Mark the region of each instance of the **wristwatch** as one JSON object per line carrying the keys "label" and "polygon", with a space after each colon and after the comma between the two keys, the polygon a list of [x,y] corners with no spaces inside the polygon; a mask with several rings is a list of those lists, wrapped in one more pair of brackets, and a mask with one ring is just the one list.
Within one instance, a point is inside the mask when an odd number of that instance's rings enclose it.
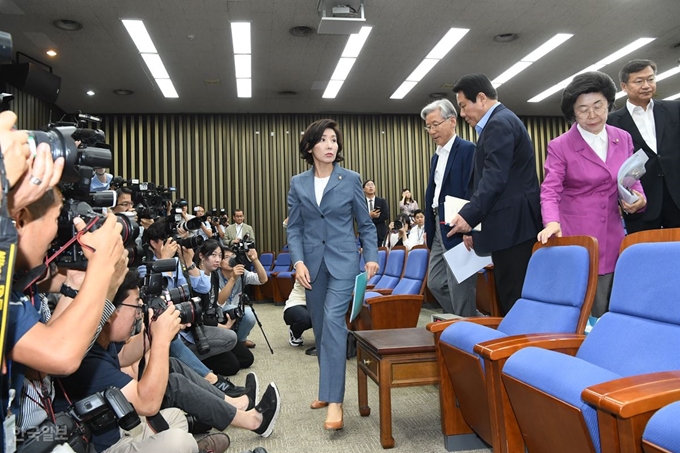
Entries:
{"label": "wristwatch", "polygon": [[188,268],[187,266],[187,271],[190,271],[196,268],[197,267],[195,263],[192,263]]}

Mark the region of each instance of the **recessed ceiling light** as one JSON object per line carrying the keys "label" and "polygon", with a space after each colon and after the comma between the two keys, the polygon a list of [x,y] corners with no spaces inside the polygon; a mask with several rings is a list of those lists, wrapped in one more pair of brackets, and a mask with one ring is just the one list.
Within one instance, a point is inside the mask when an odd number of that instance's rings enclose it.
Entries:
{"label": "recessed ceiling light", "polygon": [[123,19],[122,22],[140,53],[158,53],[145,26],[142,20],[129,20]]}
{"label": "recessed ceiling light", "polygon": [[295,26],[288,30],[290,34],[296,37],[305,37],[311,35],[313,32],[312,28],[311,28],[307,26]]}
{"label": "recessed ceiling light", "polygon": [[113,93],[117,95],[123,95],[121,96],[131,95],[135,92],[134,91],[127,89],[117,89],[113,90]]}
{"label": "recessed ceiling light", "polygon": [[85,93],[89,96],[94,96],[95,94],[95,92],[91,90],[89,90]]}
{"label": "recessed ceiling light", "polygon": [[363,47],[373,27],[363,26],[359,32],[350,35],[332,76],[322,96],[323,98],[330,99],[335,98],[343,84]]}
{"label": "recessed ceiling light", "polygon": [[516,40],[519,39],[519,35],[516,33],[503,33],[497,35],[493,37],[493,40],[497,42],[504,43],[511,42]]}
{"label": "recessed ceiling light", "polygon": [[83,26],[81,23],[74,20],[66,19],[62,19],[53,21],[53,25],[58,28],[67,31],[77,31],[83,28]]}
{"label": "recessed ceiling light", "polygon": [[48,56],[53,57],[57,55],[57,52],[55,50],[49,49],[51,50],[47,50],[46,53]]}

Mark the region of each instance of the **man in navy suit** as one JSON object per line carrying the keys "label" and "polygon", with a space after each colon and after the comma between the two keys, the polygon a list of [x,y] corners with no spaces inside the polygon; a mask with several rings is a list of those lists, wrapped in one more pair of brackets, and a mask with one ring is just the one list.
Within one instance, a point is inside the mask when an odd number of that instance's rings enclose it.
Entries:
{"label": "man in navy suit", "polygon": [[469,199],[468,183],[470,178],[475,147],[472,143],[455,135],[457,113],[452,103],[447,98],[429,103],[421,112],[421,116],[425,122],[425,128],[438,147],[432,157],[429,180],[425,196],[425,230],[427,245],[431,252],[428,273],[428,287],[446,313],[452,313],[464,317],[476,315],[476,275],[458,283],[443,256],[445,251],[462,242],[462,233],[451,237],[445,236],[450,230],[450,226],[440,224],[444,219],[444,200],[447,195]]}
{"label": "man in navy suit", "polygon": [[629,214],[623,213],[628,233],[652,229],[680,227],[680,103],[676,101],[653,100],[656,90],[656,64],[649,60],[632,60],[623,67],[619,74],[621,87],[628,97],[625,107],[611,113],[608,119],[608,124],[627,131],[632,137],[635,150],[643,149],[649,159],[646,164],[646,173],[642,176],[641,181],[647,200],[646,209],[640,213]]}
{"label": "man in navy suit", "polygon": [[365,194],[367,206],[372,222],[375,224],[377,233],[377,246],[380,247],[384,245],[385,239],[388,231],[386,221],[390,220],[390,214],[389,207],[385,199],[375,196],[376,189],[374,181],[370,179],[363,182],[363,190]]}
{"label": "man in navy suit", "polygon": [[454,228],[447,234],[466,233],[481,222],[481,232],[475,232],[466,245],[473,247],[478,254],[490,254],[493,260],[497,294],[502,309],[506,314],[520,296],[526,272],[538,231],[542,229],[540,214],[540,189],[537,176],[534,149],[525,126],[514,113],[498,102],[496,90],[484,74],[469,74],[457,81],[453,88],[461,115],[471,126],[475,127],[478,137],[473,173],[473,192],[469,201],[453,219],[446,219]]}

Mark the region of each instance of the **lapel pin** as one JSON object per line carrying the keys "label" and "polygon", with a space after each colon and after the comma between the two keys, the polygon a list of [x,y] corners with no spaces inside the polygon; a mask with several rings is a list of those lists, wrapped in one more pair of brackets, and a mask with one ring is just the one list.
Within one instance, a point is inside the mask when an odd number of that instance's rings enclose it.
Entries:
{"label": "lapel pin", "polygon": [[619,139],[617,137],[614,141],[616,141],[614,142],[618,144],[619,143]]}
{"label": "lapel pin", "polygon": [[342,178],[342,176],[338,176],[338,179],[341,180]]}

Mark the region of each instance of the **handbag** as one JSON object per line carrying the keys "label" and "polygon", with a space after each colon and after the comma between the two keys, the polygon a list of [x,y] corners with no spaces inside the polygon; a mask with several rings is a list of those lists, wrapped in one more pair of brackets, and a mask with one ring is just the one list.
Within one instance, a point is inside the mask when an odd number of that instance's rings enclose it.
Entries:
{"label": "handbag", "polygon": [[357,341],[355,337],[354,336],[352,331],[348,331],[347,339],[346,356],[348,360],[357,356]]}

